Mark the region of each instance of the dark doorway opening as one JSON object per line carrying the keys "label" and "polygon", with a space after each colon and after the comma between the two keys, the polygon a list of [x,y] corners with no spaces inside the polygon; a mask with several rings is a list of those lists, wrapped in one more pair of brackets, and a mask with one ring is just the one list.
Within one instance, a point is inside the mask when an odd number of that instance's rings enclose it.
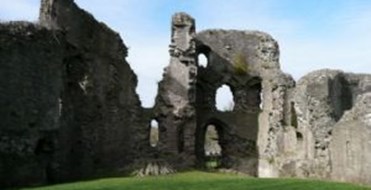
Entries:
{"label": "dark doorway opening", "polygon": [[224,138],[224,132],[225,124],[220,121],[216,119],[212,119],[204,125],[199,126],[197,133],[196,142],[196,152],[198,164],[201,168],[208,169],[215,169],[223,167],[223,161],[225,157],[225,153],[224,149],[226,144]]}
{"label": "dark doorway opening", "polygon": [[219,143],[219,137],[218,132],[215,127],[215,126],[211,124],[206,127],[205,138],[204,146],[205,166],[207,168],[216,168],[220,166],[221,158],[221,147]]}

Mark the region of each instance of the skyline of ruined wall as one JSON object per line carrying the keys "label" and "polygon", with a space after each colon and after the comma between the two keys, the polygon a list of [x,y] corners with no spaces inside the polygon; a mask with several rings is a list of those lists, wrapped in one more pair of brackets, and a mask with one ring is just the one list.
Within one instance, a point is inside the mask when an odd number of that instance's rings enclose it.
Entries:
{"label": "skyline of ruined wall", "polygon": [[[136,9],[142,5],[136,0],[114,1],[107,4],[102,1],[75,0],[79,6],[92,13],[97,20],[106,23],[123,37],[126,44],[130,45],[130,53],[127,59],[138,78],[137,92],[144,106],[149,107],[153,105],[157,88],[157,82],[161,80],[163,68],[167,65],[168,59],[167,51],[169,30],[169,19],[173,13],[182,10],[192,14],[197,20],[199,26],[198,30],[212,28],[256,29],[267,32],[280,42],[282,53],[280,58],[283,71],[291,74],[296,81],[308,72],[322,68],[334,68],[356,73],[371,73],[370,58],[368,48],[371,43],[368,30],[370,24],[367,20],[371,3],[364,1],[353,1],[339,0],[344,3],[333,4],[318,0],[299,2],[286,2],[272,1],[268,4],[261,2],[248,3],[248,1],[238,0],[238,4],[231,4],[227,1],[216,0],[219,2],[205,5],[208,1],[193,3],[194,0],[183,3],[170,2],[163,5],[165,7],[159,15],[157,7],[166,1],[146,2],[146,9]],[[39,5],[39,0],[19,0],[15,1],[0,1],[0,20],[22,20],[37,21]],[[230,12],[229,10],[235,8],[234,14],[219,14],[215,11],[207,11],[215,8],[224,12]],[[151,60],[151,64],[141,58],[143,57]],[[311,12],[307,16],[303,17],[304,12]],[[245,11],[250,9],[261,10],[263,11]],[[277,6],[283,9],[272,9]],[[262,21],[255,18],[266,18]],[[340,6],[339,10],[333,7]],[[301,9],[291,8],[297,6]],[[239,15],[236,19],[235,14]],[[320,22],[324,24],[315,24]],[[334,14],[326,14],[330,12]],[[277,14],[281,16],[273,16]]]}

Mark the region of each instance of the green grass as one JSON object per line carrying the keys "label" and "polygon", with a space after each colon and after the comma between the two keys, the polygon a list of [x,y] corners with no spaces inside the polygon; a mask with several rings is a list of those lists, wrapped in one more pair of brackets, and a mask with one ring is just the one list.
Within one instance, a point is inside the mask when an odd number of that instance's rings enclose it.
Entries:
{"label": "green grass", "polygon": [[211,161],[207,161],[205,164],[206,168],[209,169],[214,169],[218,167],[219,165],[218,161],[217,160],[213,160]]}
{"label": "green grass", "polygon": [[287,179],[264,179],[252,178],[228,174],[224,174],[200,172],[187,172],[173,175],[156,177],[134,178],[110,178],[84,182],[80,182],[65,184],[35,188],[31,188],[34,190],[100,190],[146,190],[154,189],[159,190],[236,190],[244,190],[248,189],[255,190],[295,190],[293,189],[302,190],[348,190],[371,189],[367,187],[358,186],[350,184],[316,181],[309,180]]}

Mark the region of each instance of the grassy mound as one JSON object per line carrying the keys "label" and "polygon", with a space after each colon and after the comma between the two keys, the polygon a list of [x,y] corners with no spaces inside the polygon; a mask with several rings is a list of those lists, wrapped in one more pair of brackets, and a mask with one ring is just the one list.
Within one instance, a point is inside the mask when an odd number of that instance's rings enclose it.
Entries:
{"label": "grassy mound", "polygon": [[290,179],[265,179],[251,178],[242,176],[238,176],[230,174],[211,173],[201,172],[186,172],[183,173],[165,176],[137,178],[110,178],[84,182],[80,182],[43,187],[35,188],[30,188],[34,190],[113,190],[149,190],[153,189],[158,190],[233,190],[244,190],[248,189],[255,190],[300,190],[348,190],[371,189],[371,188],[359,186],[351,184],[308,180]]}

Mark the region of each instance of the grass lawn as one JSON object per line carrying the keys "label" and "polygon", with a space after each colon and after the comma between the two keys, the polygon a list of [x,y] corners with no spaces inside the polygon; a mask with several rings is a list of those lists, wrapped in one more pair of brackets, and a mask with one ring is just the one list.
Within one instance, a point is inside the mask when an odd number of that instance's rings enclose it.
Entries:
{"label": "grass lawn", "polygon": [[165,176],[137,178],[135,177],[111,178],[82,182],[78,182],[58,185],[35,188],[25,188],[28,190],[97,190],[147,190],[153,189],[160,190],[237,190],[285,190],[346,190],[371,189],[371,187],[358,186],[350,184],[328,182],[307,180],[289,179],[265,179],[251,178],[242,176],[238,176],[230,174],[210,173],[195,171],[191,172],[188,172]]}

